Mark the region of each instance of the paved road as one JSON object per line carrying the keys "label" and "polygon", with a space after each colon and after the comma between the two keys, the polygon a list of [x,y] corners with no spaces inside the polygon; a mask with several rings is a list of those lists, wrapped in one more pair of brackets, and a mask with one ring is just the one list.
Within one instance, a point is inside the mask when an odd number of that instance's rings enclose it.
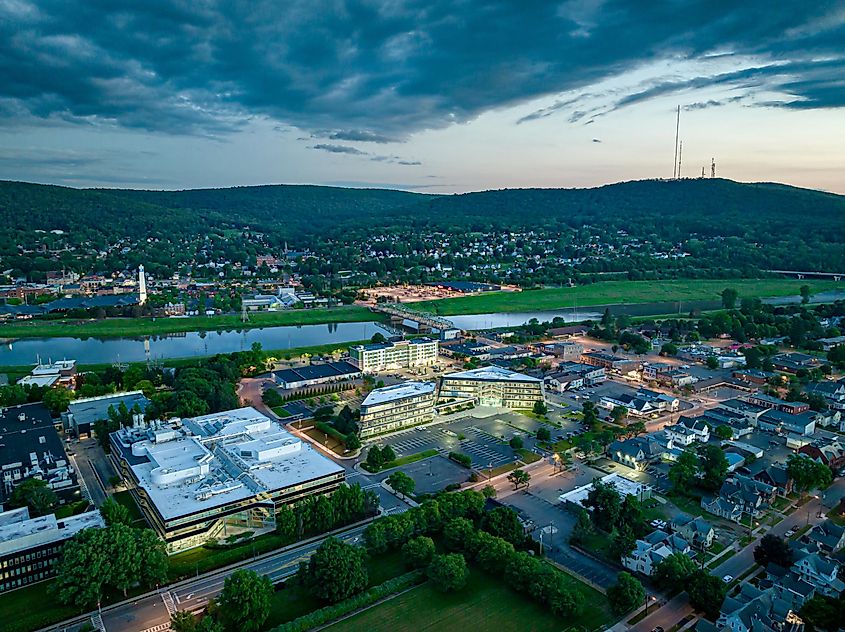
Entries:
{"label": "paved road", "polygon": [[[179,584],[167,590],[151,593],[133,602],[103,610],[102,619],[106,632],[142,632],[159,628],[169,623],[171,613],[176,610],[199,611],[221,591],[226,578],[235,568],[229,568],[222,571],[217,571]],[[274,584],[296,573],[300,561],[308,559],[319,546],[322,539],[299,547],[269,555],[238,567],[253,570],[258,573],[269,576]],[[336,536],[341,539],[354,544],[358,543],[366,526],[360,526]]]}

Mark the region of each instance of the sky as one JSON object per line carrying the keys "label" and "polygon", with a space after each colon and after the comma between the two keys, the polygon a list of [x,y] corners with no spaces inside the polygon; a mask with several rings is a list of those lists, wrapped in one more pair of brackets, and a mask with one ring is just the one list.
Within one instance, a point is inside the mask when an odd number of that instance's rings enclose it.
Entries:
{"label": "sky", "polygon": [[0,178],[62,185],[172,189],[282,183],[388,187],[442,193],[513,187],[585,187],[626,180],[672,177],[674,169],[676,109],[680,105],[681,174],[696,178],[715,159],[717,176],[744,181],[774,181],[845,194],[845,1],[743,0],[514,0],[361,0],[143,0],[0,0]]}

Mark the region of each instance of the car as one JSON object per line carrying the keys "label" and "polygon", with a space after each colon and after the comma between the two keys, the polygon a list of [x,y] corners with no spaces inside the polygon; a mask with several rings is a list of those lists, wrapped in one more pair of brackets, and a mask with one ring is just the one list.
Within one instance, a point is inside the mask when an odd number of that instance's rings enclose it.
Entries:
{"label": "car", "polygon": [[783,535],[788,538],[793,536],[796,532],[796,530],[795,528],[791,528]]}
{"label": "car", "polygon": [[725,575],[724,577],[723,575],[722,581],[727,584],[731,583],[733,580],[733,576],[729,575]]}

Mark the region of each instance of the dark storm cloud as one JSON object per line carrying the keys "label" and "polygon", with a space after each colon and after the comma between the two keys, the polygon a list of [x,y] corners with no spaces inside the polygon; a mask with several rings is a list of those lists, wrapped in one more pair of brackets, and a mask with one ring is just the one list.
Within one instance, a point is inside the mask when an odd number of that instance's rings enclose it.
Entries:
{"label": "dark storm cloud", "polygon": [[[413,132],[469,120],[483,112],[566,91],[584,89],[656,60],[694,60],[715,55],[760,58],[755,78],[729,78],[731,73],[702,77],[695,84],[669,79],[651,88],[613,100],[610,110],[679,90],[737,82],[749,92],[763,88],[792,95],[775,104],[796,109],[845,106],[842,76],[845,47],[845,17],[838,3],[783,0],[774,11],[769,0],[726,1],[572,0],[561,2],[417,0],[393,1],[296,0],[287,2],[232,0],[147,0],[139,4],[113,0],[0,0],[0,120],[9,126],[48,122],[122,126],[171,133],[218,135],[241,128],[251,117],[266,117],[310,131],[328,130],[328,140],[377,143],[404,139]],[[566,104],[528,115],[521,120],[545,117]],[[579,109],[569,120],[593,119],[590,110]]]}

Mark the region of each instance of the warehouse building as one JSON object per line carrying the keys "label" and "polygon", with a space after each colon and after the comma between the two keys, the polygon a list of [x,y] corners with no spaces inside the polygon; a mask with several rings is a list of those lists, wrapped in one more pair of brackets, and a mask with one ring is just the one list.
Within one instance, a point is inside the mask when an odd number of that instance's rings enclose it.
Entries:
{"label": "warehouse building", "polygon": [[317,364],[301,367],[281,370],[273,372],[273,378],[278,385],[285,389],[292,389],[359,378],[362,376],[362,370],[349,362],[343,361]]}
{"label": "warehouse building", "polygon": [[496,366],[488,366],[442,376],[438,401],[455,400],[472,400],[481,405],[521,409],[532,408],[535,402],[545,400],[543,380],[518,373],[508,369]]}
{"label": "warehouse building", "polygon": [[435,393],[436,385],[431,382],[408,382],[373,390],[362,403],[360,410],[360,433],[362,438],[432,421],[434,416]]}
{"label": "warehouse building", "polygon": [[438,354],[438,341],[427,338],[419,338],[415,339],[354,346],[349,349],[351,361],[364,373],[374,373],[396,369],[429,366],[435,364]]}
{"label": "warehouse building", "polygon": [[78,438],[90,437],[95,424],[100,421],[109,419],[109,409],[120,410],[122,404],[135,416],[142,417],[150,401],[140,390],[136,390],[80,399],[71,401],[66,412],[62,414],[62,421],[65,431],[73,434]]}
{"label": "warehouse building", "polygon": [[276,509],[312,495],[330,493],[344,482],[344,469],[286,431],[276,422],[250,407],[149,426],[140,423],[110,434],[111,456],[149,522],[165,542],[169,554],[203,545],[207,541],[245,532],[258,533],[274,530]]}

